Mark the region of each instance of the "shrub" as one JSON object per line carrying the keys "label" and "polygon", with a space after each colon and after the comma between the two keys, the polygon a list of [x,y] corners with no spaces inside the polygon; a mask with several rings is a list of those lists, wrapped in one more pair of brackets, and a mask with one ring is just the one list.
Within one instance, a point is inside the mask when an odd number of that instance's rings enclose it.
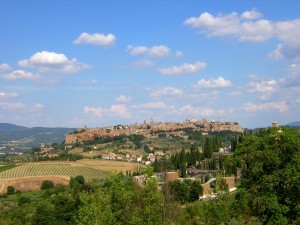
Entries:
{"label": "shrub", "polygon": [[8,186],[7,189],[7,194],[10,195],[15,193],[15,190],[13,186]]}
{"label": "shrub", "polygon": [[41,190],[48,190],[54,187],[54,185],[52,181],[48,180],[44,180],[41,185]]}

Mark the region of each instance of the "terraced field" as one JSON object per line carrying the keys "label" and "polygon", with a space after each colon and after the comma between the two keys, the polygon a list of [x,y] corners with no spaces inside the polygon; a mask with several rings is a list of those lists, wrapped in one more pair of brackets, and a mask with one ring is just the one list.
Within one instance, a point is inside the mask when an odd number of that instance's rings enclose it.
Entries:
{"label": "terraced field", "polygon": [[14,168],[0,173],[0,180],[3,179],[21,178],[25,177],[44,176],[57,176],[74,177],[80,175],[85,177],[86,181],[90,181],[93,179],[97,179],[102,178],[108,175],[108,172],[90,167],[81,165],[74,163],[54,163],[30,163],[24,164]]}

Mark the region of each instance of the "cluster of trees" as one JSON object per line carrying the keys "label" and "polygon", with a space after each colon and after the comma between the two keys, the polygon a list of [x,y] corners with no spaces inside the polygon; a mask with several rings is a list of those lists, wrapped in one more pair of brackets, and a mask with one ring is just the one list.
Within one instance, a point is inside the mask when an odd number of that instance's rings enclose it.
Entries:
{"label": "cluster of trees", "polygon": [[259,217],[264,224],[300,224],[300,135],[299,131],[285,127],[277,128],[261,129],[256,135],[247,135],[243,137],[234,153],[235,158],[243,160],[243,174],[239,191],[236,199],[240,202],[244,202],[244,211]]}

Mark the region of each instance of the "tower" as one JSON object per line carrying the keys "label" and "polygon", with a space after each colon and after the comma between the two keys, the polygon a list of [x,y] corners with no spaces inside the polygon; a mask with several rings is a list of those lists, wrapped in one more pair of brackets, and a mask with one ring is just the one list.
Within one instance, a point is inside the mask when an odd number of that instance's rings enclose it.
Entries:
{"label": "tower", "polygon": [[272,123],[272,127],[278,127],[278,124],[276,120],[275,119]]}

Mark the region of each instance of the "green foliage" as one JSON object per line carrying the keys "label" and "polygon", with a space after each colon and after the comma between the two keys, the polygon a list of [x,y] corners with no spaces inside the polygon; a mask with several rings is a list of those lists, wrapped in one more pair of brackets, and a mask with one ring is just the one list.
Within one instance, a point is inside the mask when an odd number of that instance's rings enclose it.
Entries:
{"label": "green foliage", "polygon": [[190,202],[198,200],[200,195],[202,195],[202,189],[201,185],[199,181],[193,181],[189,179],[187,179],[183,181],[184,182],[178,180],[174,181],[167,185],[170,185],[171,194],[173,195],[176,200],[182,203]]}
{"label": "green foliage", "polygon": [[79,154],[69,153],[64,152],[60,154],[58,158],[58,160],[69,161],[74,161],[78,160],[83,159],[83,156]]}
{"label": "green foliage", "polygon": [[30,204],[31,203],[31,199],[29,197],[21,196],[18,201],[18,205],[21,206],[25,205],[26,204]]}
{"label": "green foliage", "polygon": [[186,157],[186,153],[184,148],[183,147],[180,153],[179,159],[180,167],[180,176],[184,178],[188,177],[187,176],[186,167],[187,162]]}
{"label": "green foliage", "polygon": [[49,180],[44,180],[41,185],[41,190],[47,190],[53,188],[54,186],[53,182]]}
{"label": "green foliage", "polygon": [[[240,192],[244,194],[248,191],[247,199],[252,213],[260,218],[266,224],[283,224],[294,223],[299,220],[300,210],[300,197],[299,193],[300,189],[300,133],[296,130],[284,127],[282,128],[261,129],[255,136],[249,135],[244,136],[235,153],[236,158],[244,160],[245,164],[243,170],[243,175],[240,186],[241,188]],[[245,200],[245,197],[240,198]]]}
{"label": "green foliage", "polygon": [[197,224],[198,225],[203,225],[212,224],[217,225],[224,224],[228,224],[235,215],[234,209],[232,208],[234,201],[233,196],[220,196],[220,198],[209,201],[197,201],[193,203],[187,205],[182,211],[179,219],[178,224],[187,225]]}
{"label": "green foliage", "polygon": [[10,195],[15,193],[15,188],[12,186],[8,186],[7,189],[7,195]]}
{"label": "green foliage", "polygon": [[40,201],[36,206],[36,210],[32,217],[32,225],[51,225],[55,224],[55,211],[54,207],[49,201],[43,200],[44,201]]}
{"label": "green foliage", "polygon": [[146,165],[145,176],[146,178],[150,178],[153,174],[153,170],[154,168],[153,167],[148,165],[147,167]]}
{"label": "green foliage", "polygon": [[10,165],[0,166],[0,173],[14,168],[18,166],[17,165],[11,164]]}
{"label": "green foliage", "polygon": [[205,157],[207,158],[211,158],[213,153],[213,144],[211,138],[206,138],[203,150],[204,154]]}

